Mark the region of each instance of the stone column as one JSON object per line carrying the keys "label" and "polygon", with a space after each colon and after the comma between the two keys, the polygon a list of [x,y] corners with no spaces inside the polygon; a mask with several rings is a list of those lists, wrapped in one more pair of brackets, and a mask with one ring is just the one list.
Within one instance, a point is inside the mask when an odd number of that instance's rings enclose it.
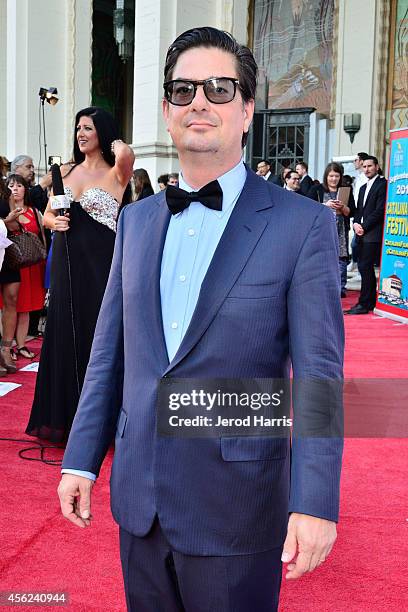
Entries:
{"label": "stone column", "polygon": [[[47,155],[61,155],[64,162],[71,157],[74,116],[75,111],[90,104],[91,46],[91,3],[74,0],[59,2],[52,0],[41,0],[41,11],[37,3],[29,0],[7,0],[7,87],[6,124],[7,132],[6,153],[10,160],[19,154],[26,153],[33,157],[36,167],[40,159],[39,136],[39,111],[40,102],[38,94],[40,87],[57,87],[60,100],[56,106],[45,105]],[[44,169],[44,150],[41,146],[41,169]]]}
{"label": "stone column", "polygon": [[220,28],[219,21],[222,15],[220,11],[225,0],[165,0],[137,0],[135,16],[135,52],[133,118],[133,146],[136,156],[135,167],[142,167],[147,170],[156,191],[157,189],[157,178],[161,173],[179,170],[176,151],[167,132],[162,116],[161,103],[163,92],[162,86],[164,62],[168,47],[178,34],[192,27],[208,25]]}
{"label": "stone column", "polygon": [[[360,151],[375,153],[378,149],[379,130],[382,124],[378,120],[378,110],[385,105],[383,101],[384,93],[381,83],[386,87],[386,61],[387,35],[384,31],[384,2],[379,0],[348,0],[339,3],[336,95],[335,125],[336,133],[333,156],[352,155]],[[356,135],[352,146],[348,136],[343,129],[343,119],[345,113],[361,113],[361,130]],[[361,32],[362,36],[356,36],[356,32]]]}

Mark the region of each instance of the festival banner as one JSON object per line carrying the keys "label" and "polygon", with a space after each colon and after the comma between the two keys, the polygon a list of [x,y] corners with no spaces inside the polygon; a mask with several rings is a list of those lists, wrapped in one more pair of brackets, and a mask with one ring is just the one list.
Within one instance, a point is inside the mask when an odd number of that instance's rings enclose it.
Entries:
{"label": "festival banner", "polygon": [[390,153],[389,174],[383,238],[379,286],[376,308],[376,313],[408,323],[408,129],[391,130],[390,135],[391,149]]}

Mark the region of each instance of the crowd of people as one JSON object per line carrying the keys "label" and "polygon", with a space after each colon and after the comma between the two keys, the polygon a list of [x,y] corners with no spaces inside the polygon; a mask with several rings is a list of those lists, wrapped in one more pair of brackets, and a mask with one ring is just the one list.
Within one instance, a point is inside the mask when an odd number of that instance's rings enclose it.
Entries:
{"label": "crowd of people", "polygon": [[[50,288],[51,264],[53,260],[54,278],[52,297],[47,310],[48,328],[60,329],[56,347],[54,335],[48,332],[44,341],[35,399],[28,430],[54,440],[65,439],[71,423],[85,372],[97,316],[111,262],[117,216],[122,207],[130,201],[139,201],[155,193],[147,171],[142,168],[133,169],[129,166],[121,181],[127,179],[123,194],[105,179],[103,169],[117,166],[121,161],[121,151],[128,155],[128,165],[133,158],[128,146],[123,150],[117,127],[112,117],[101,109],[90,107],[77,114],[73,161],[61,167],[66,192],[71,200],[69,214],[57,216],[48,201],[52,193],[51,170],[35,182],[34,161],[29,155],[17,155],[10,164],[5,156],[0,157],[0,290],[1,328],[0,365],[0,376],[17,372],[17,358],[33,359],[35,355],[26,345],[27,337],[39,335],[39,319],[44,310],[45,291]],[[21,233],[23,229],[40,237],[48,252],[47,260],[19,269],[9,266],[6,250],[8,244],[7,237]],[[75,372],[65,372],[66,382],[61,390],[62,373],[48,372],[46,365],[53,361],[52,356],[68,352],[72,358],[66,363],[75,363]],[[85,211],[89,217],[108,228],[108,232],[92,222],[81,240],[80,235],[84,221],[77,221],[77,211]],[[179,173],[168,173],[158,177],[158,191],[163,190],[169,185],[178,185]],[[73,244],[70,254],[65,257],[61,238],[56,236],[71,227],[69,239]],[[85,320],[81,320],[82,291],[85,287],[95,302],[92,307],[88,301]],[[76,347],[65,326],[75,313],[76,333],[81,339]],[[87,154],[90,145],[99,146],[99,167]],[[70,273],[70,296],[60,294],[66,289],[67,265]],[[58,404],[64,416],[51,417],[51,407]],[[82,117],[88,117],[95,133],[80,124]],[[96,248],[90,237],[91,229],[97,229]],[[61,312],[61,305],[71,304],[72,313]],[[47,414],[46,418],[35,421],[38,410]],[[80,194],[81,209],[75,206],[76,194]],[[53,342],[52,355],[48,355],[50,336]],[[108,149],[115,140],[115,155]],[[79,175],[79,185],[71,181]],[[83,274],[84,266],[89,265],[88,273]],[[81,275],[76,277],[80,261]],[[114,203],[109,200],[109,195],[114,195]],[[75,287],[80,278],[82,287]],[[47,422],[47,426],[41,425],[40,420]],[[92,265],[91,258],[97,258]],[[105,255],[101,257],[101,247]]]}
{"label": "crowd of people", "polygon": [[[383,228],[387,181],[383,176],[377,157],[359,151],[354,160],[356,177],[345,175],[343,165],[334,161],[327,165],[323,174],[322,182],[309,176],[307,162],[298,161],[294,168],[284,164],[279,175],[272,174],[270,162],[265,159],[258,162],[256,171],[258,175],[282,188],[318,201],[332,210],[337,226],[339,252],[339,269],[342,299],[347,296],[346,286],[348,279],[348,272],[353,272],[357,267],[361,277],[361,293],[358,303],[343,312],[347,314],[367,314],[374,309],[376,298],[376,284],[375,267],[379,262]],[[351,227],[352,231],[352,238],[350,241]]]}
{"label": "crowd of people", "polygon": [[[118,139],[118,130],[112,117],[103,110],[92,107],[79,112],[76,118],[73,161],[61,167],[65,189],[70,202],[69,212],[62,216],[57,215],[48,200],[52,195],[51,172],[46,173],[35,185],[33,159],[26,155],[18,155],[8,167],[6,158],[1,157],[0,200],[0,236],[12,235],[24,229],[37,235],[48,248],[47,274],[45,279],[45,261],[22,269],[10,269],[5,260],[0,272],[0,306],[2,310],[2,337],[0,351],[0,376],[17,371],[16,360],[20,357],[32,359],[35,355],[26,345],[27,334],[38,335],[39,316],[43,308],[52,262],[54,283],[48,310],[47,325],[33,406],[27,432],[55,440],[65,439],[72,422],[84,378],[97,317],[111,262],[117,216],[122,206],[131,201],[138,201],[155,194],[147,171],[142,168],[132,169],[133,157],[130,148]],[[310,198],[331,209],[336,222],[338,238],[341,297],[345,297],[348,277],[357,266],[361,277],[361,294],[358,304],[343,312],[347,314],[366,314],[374,308],[376,284],[374,267],[379,261],[386,190],[386,184],[376,158],[361,151],[355,158],[356,178],[345,175],[342,164],[333,161],[326,166],[321,182],[309,176],[307,163],[301,159],[292,167],[284,165],[279,175],[272,175],[269,160],[263,159],[257,165],[256,174],[284,189]],[[160,174],[157,181],[159,191],[179,184],[179,173]],[[55,357],[60,354],[68,355],[63,368]],[[84,291],[89,297],[85,308],[83,299]],[[55,405],[59,406],[58,414],[53,414]],[[116,143],[114,151],[109,148],[112,142]],[[66,324],[75,319],[75,326]],[[67,371],[65,363],[71,364]]]}

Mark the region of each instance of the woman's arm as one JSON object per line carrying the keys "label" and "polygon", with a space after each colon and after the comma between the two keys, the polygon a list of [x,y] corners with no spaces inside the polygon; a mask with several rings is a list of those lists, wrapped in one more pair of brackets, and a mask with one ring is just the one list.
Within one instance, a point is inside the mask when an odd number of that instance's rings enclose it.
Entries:
{"label": "woman's arm", "polygon": [[127,144],[120,140],[113,140],[111,147],[112,152],[115,157],[115,165],[113,169],[120,184],[124,187],[127,185],[132,175],[135,156],[133,151]]}
{"label": "woman's arm", "polygon": [[64,215],[59,215],[53,210],[52,210],[50,201],[49,201],[46,208],[43,219],[43,226],[53,231],[67,231],[69,228],[69,213],[65,213]]}
{"label": "woman's arm", "polygon": [[15,231],[19,230],[18,219],[23,210],[23,209],[19,207],[10,211],[8,215],[3,220],[6,226],[8,231]]}
{"label": "woman's arm", "polygon": [[[56,211],[52,209],[51,204],[51,199],[53,196],[53,191],[51,187],[50,194],[50,198],[43,216],[43,225],[44,227],[53,231],[67,231],[69,228],[69,213],[65,213],[64,215],[58,215]],[[63,164],[61,167],[61,173],[64,179],[68,175],[73,168],[71,164]]]}

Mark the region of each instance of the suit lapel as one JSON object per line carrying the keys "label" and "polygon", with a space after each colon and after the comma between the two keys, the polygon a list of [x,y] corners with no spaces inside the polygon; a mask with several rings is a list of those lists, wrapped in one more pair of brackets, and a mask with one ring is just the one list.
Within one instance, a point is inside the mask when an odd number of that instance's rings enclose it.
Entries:
{"label": "suit lapel", "polygon": [[358,201],[357,206],[360,211],[364,210],[363,209],[363,205],[365,192],[367,187],[367,183],[365,183],[359,190],[358,197]]}
{"label": "suit lapel", "polygon": [[368,205],[368,208],[370,204],[372,199],[374,199],[376,192],[378,189],[381,183],[382,178],[378,175],[372,184],[366,199],[364,206],[363,205],[363,201],[365,193],[367,186],[367,182],[361,189],[359,195],[360,196],[361,191],[362,193],[362,210],[366,210]]}
{"label": "suit lapel", "polygon": [[150,275],[146,274],[145,281],[142,286],[141,307],[146,327],[149,331],[151,342],[163,370],[167,367],[169,362],[165,342],[162,318],[160,288],[160,277],[163,248],[170,219],[170,214],[165,201],[164,193],[160,193],[152,206],[151,215],[146,223],[144,232],[141,238],[143,244],[147,245],[143,254],[144,260],[142,266],[144,270],[149,271]]}
{"label": "suit lapel", "polygon": [[176,366],[191,350],[201,338],[215,316],[245,265],[267,225],[267,219],[256,212],[273,206],[269,189],[265,181],[259,179],[252,171],[248,169],[248,176],[242,192],[237,202],[215,252],[207,273],[202,284],[197,304],[190,324],[179,348],[174,358],[167,369],[166,373]]}

